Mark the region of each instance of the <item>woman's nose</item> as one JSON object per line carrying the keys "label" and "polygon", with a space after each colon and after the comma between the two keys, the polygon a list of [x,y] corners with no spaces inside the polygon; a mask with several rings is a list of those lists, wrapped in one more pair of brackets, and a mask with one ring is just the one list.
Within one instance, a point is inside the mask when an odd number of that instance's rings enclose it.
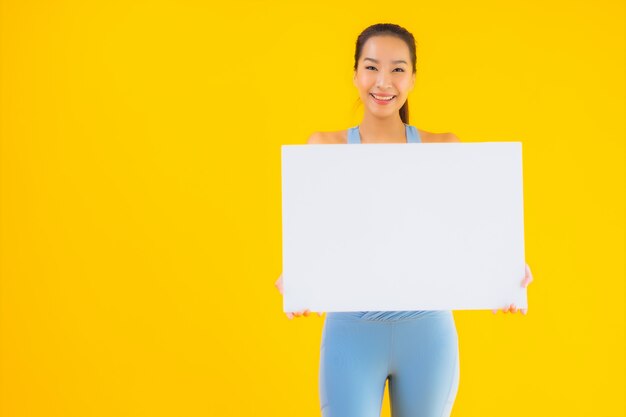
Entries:
{"label": "woman's nose", "polygon": [[389,84],[390,77],[385,73],[386,72],[381,71],[378,76],[377,79],[377,83],[376,83],[379,88],[386,88]]}

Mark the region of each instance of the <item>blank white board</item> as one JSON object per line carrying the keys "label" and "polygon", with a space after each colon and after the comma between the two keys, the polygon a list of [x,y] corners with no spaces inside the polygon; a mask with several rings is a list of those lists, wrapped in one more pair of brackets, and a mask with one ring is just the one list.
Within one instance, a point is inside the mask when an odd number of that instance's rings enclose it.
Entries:
{"label": "blank white board", "polygon": [[521,287],[525,272],[522,165],[521,142],[476,142],[472,143],[434,143],[333,145],[285,145],[281,146],[282,170],[283,307],[285,312],[309,309],[313,311],[369,311],[498,309],[513,303],[519,308],[527,308],[526,289]]}

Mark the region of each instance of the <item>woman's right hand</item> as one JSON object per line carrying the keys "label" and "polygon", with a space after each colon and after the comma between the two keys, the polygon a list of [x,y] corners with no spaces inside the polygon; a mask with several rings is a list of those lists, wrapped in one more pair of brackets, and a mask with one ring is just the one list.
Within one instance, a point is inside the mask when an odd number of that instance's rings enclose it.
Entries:
{"label": "woman's right hand", "polygon": [[[525,288],[533,281],[533,276],[527,263],[525,267],[526,274],[521,284],[521,286]],[[514,303],[509,305],[501,310],[505,313],[511,312],[516,314],[518,310]],[[522,314],[527,315],[527,308],[523,308],[519,310]],[[492,309],[493,314],[497,313],[498,309]]]}
{"label": "woman's right hand", "polygon": [[[294,312],[287,312],[286,314],[289,319],[291,319],[294,317],[299,317],[303,316],[305,317],[309,316],[311,310],[307,309],[306,309]],[[281,274],[275,284],[276,287],[281,294],[282,296],[283,292],[283,289],[282,274]],[[318,316],[322,316],[322,312],[317,312]]]}

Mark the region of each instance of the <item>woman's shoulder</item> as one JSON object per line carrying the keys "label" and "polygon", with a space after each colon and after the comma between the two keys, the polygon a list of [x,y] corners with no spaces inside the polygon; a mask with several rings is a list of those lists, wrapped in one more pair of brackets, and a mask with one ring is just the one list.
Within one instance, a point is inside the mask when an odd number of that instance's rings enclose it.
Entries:
{"label": "woman's shoulder", "polygon": [[307,144],[336,144],[347,143],[347,130],[342,130],[338,131],[321,131],[313,132],[307,140]]}
{"label": "woman's shoulder", "polygon": [[456,142],[460,142],[459,138],[451,132],[442,132],[444,133],[431,132],[416,128],[419,132],[422,143],[443,143]]}
{"label": "woman's shoulder", "polygon": [[422,139],[422,142],[427,143],[445,143],[460,142],[460,140],[455,134],[451,132],[439,133],[426,132],[420,130],[420,135]]}
{"label": "woman's shoulder", "polygon": [[[313,132],[307,140],[307,144],[347,144],[347,129],[344,130],[334,131],[321,131]],[[419,132],[422,143],[439,143],[460,142],[460,140],[457,136],[450,132],[440,133],[430,132],[416,128]]]}

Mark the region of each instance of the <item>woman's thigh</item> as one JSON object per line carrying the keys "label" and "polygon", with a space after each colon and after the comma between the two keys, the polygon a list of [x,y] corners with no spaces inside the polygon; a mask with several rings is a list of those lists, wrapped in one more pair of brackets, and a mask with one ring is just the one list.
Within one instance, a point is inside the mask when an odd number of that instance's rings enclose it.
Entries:
{"label": "woman's thigh", "polygon": [[379,417],[388,371],[392,325],[388,323],[353,320],[334,320],[327,317],[323,329],[320,356],[319,383],[321,410],[324,417]]}
{"label": "woman's thigh", "polygon": [[452,311],[433,311],[422,318],[396,322],[392,330],[389,391],[390,400],[393,417],[419,416],[424,417],[449,417],[458,390],[460,371],[458,337]]}

